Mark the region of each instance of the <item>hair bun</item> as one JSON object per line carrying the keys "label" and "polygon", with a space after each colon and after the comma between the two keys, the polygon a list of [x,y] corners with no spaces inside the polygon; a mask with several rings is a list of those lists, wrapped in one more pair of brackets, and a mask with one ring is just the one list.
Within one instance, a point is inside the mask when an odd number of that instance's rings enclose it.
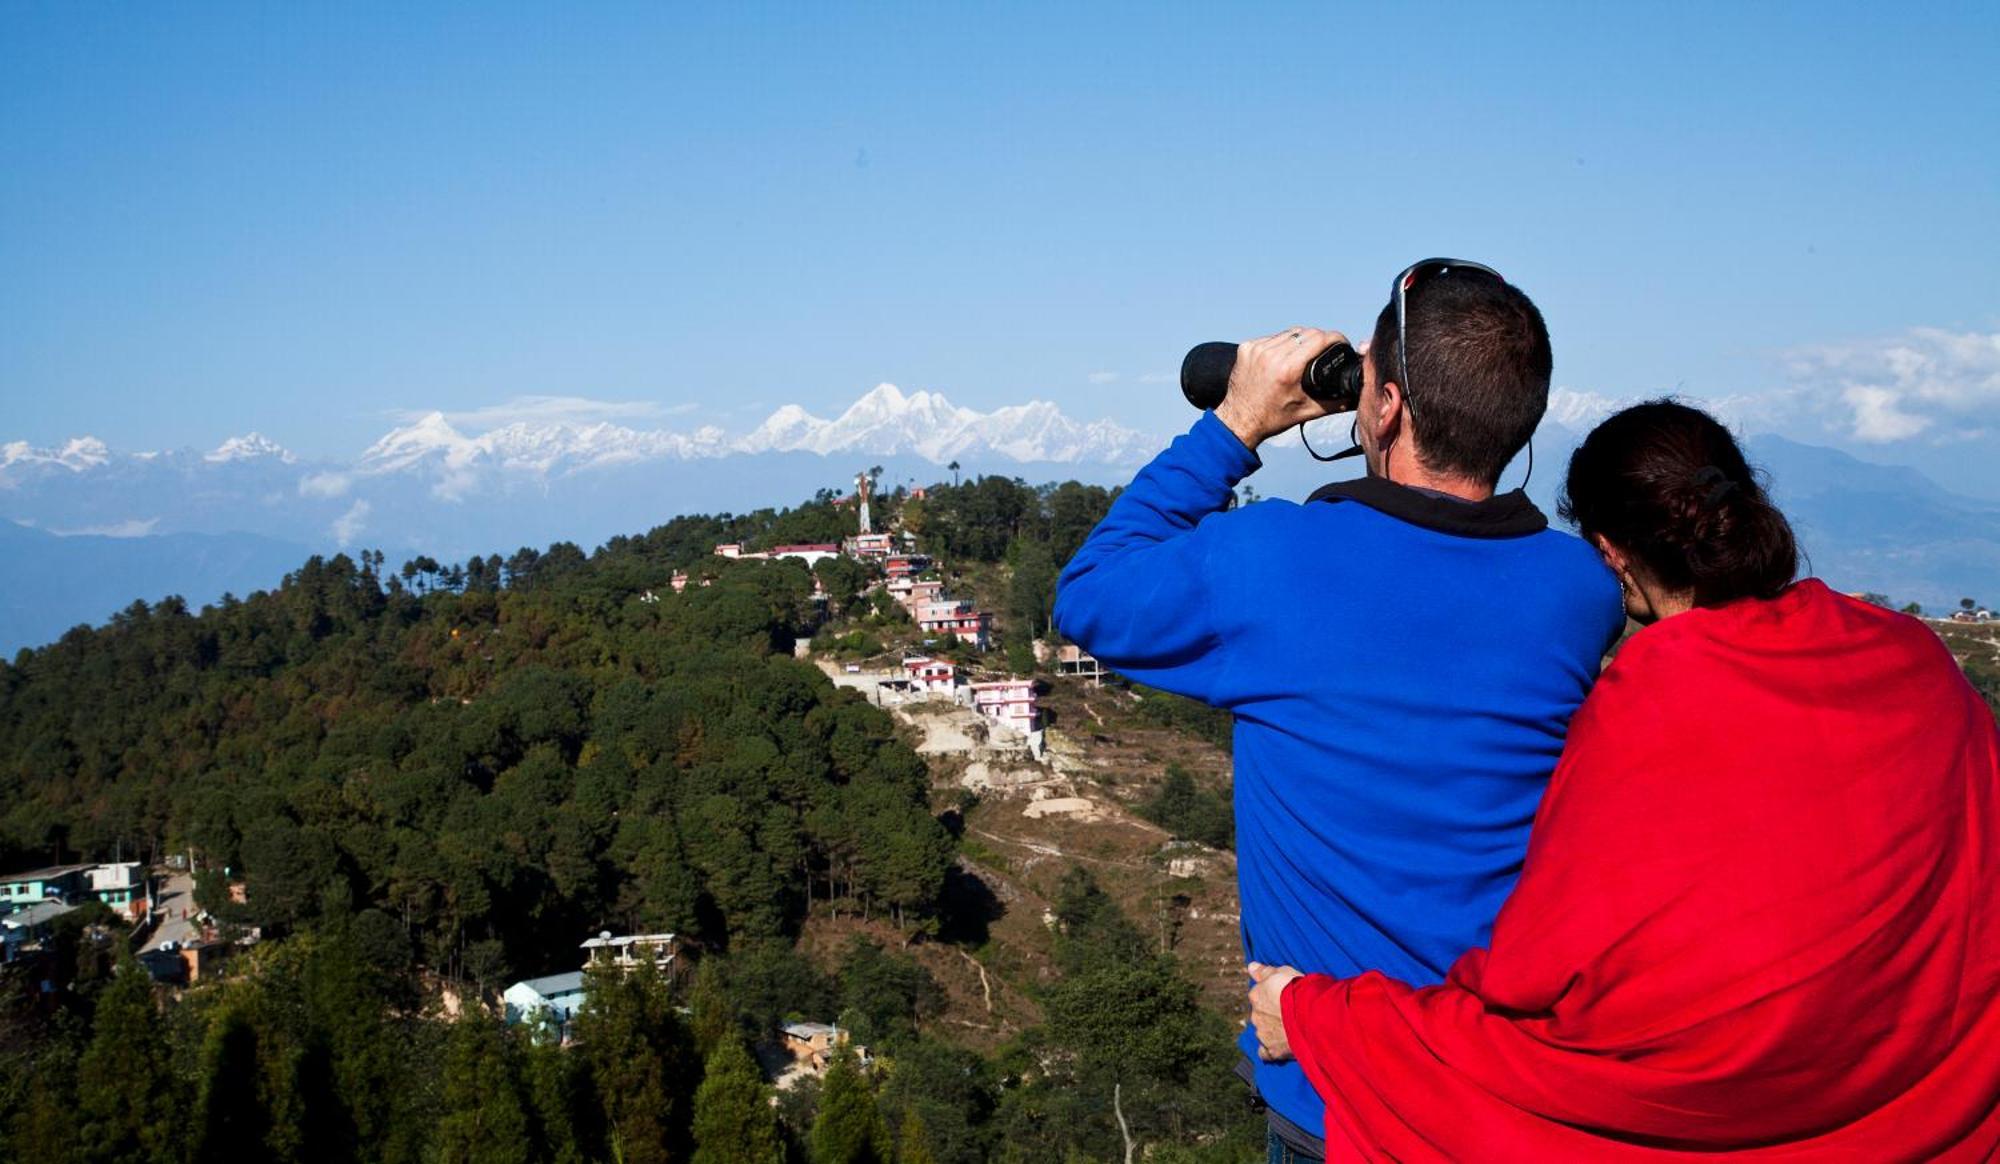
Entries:
{"label": "hair bun", "polygon": [[1737,483],[1733,480],[1720,468],[1714,465],[1705,465],[1694,474],[1694,484],[1707,487],[1707,491],[1702,500],[1702,506],[1711,508],[1717,505],[1729,493],[1737,487]]}
{"label": "hair bun", "polygon": [[1789,585],[1798,569],[1797,543],[1788,522],[1770,501],[1728,429],[1702,410],[1664,399],[1634,406],[1611,416],[1590,433],[1572,457],[1559,511],[1588,537],[1601,537],[1634,557],[1669,591],[1691,592],[1697,605],[1713,605],[1747,596],[1772,597]]}

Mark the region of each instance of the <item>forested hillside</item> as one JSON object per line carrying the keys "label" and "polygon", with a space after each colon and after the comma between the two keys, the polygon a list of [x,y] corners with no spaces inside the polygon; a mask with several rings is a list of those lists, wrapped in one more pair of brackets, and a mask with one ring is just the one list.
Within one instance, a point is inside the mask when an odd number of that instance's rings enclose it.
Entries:
{"label": "forested hillside", "polygon": [[[581,1160],[758,1159],[866,1160],[1111,1159],[1122,1151],[1119,1113],[1156,1159],[1242,1159],[1249,1112],[1230,1085],[1228,1024],[1083,871],[1072,873],[1054,906],[1059,975],[1029,987],[1050,1020],[987,1055],[960,1048],[926,1023],[938,988],[910,953],[984,928],[954,923],[955,811],[885,714],[790,655],[824,617],[859,613],[868,569],[845,558],[820,564],[824,608],[802,564],[718,560],[713,545],[832,541],[853,531],[853,515],[826,494],[791,511],[685,518],[587,554],[568,544],[446,565],[422,557],[393,567],[376,553],[308,560],[276,590],[195,612],[174,601],[132,608],[0,667],[0,862],[6,867],[191,853],[202,906],[263,938],[222,977],[160,998],[121,950],[123,927],[104,910],[64,918],[53,995],[11,972],[0,1044],[0,1157],[43,1160]],[[1055,570],[1109,503],[1103,490],[985,480],[883,502],[936,553],[1006,579],[1010,623],[1045,625]],[[572,1046],[500,1022],[485,1003],[512,979],[577,967],[579,940],[602,930],[682,934],[693,974],[596,978]],[[867,1073],[837,1064],[820,1090],[789,1091],[775,1119],[744,1049],[787,1018],[843,1018],[880,1058]],[[866,921],[833,966],[807,958],[795,943],[814,917]],[[713,581],[676,595],[665,584],[677,567]]]}

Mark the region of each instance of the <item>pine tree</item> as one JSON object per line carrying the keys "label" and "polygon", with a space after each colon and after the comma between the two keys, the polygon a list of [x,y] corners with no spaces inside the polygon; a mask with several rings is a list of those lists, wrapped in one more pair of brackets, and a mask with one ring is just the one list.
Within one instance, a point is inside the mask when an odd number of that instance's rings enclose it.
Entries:
{"label": "pine tree", "polygon": [[435,1152],[442,1164],[528,1164],[534,1158],[527,1099],[522,1086],[517,1058],[504,1029],[484,1015],[470,1014],[454,1023],[449,1039],[442,1082],[442,1112],[437,1128]]}
{"label": "pine tree", "polygon": [[150,1162],[177,1154],[179,1104],[167,1047],[154,1003],[150,978],[137,962],[127,955],[98,1000],[89,1044],[78,1062],[77,1104],[83,1160],[110,1164]]}
{"label": "pine tree", "polygon": [[862,1073],[851,1048],[844,1044],[837,1049],[823,1080],[819,1108],[809,1139],[813,1164],[887,1164],[891,1159],[888,1133],[876,1104],[872,1085]]}
{"label": "pine tree", "polygon": [[605,1136],[602,1108],[593,1092],[587,1065],[582,1058],[561,1045],[553,1022],[546,1020],[533,1034],[526,1050],[525,1071],[542,1158],[550,1164],[580,1164],[609,1155],[603,1147]]}
{"label": "pine tree", "polygon": [[257,1091],[260,1074],[258,1033],[241,1005],[227,1004],[211,1020],[200,1050],[198,1114],[192,1157],[194,1164],[221,1164],[258,1158],[268,1153],[269,1116]]}
{"label": "pine tree", "polygon": [[702,959],[697,965],[688,994],[689,1022],[696,1052],[706,1061],[711,1059],[722,1044],[732,1039],[737,1033],[736,1012],[723,983],[721,960],[712,957]]}
{"label": "pine tree", "polygon": [[705,1077],[694,1097],[693,1134],[697,1145],[693,1164],[783,1164],[784,1152],[776,1115],[769,1101],[757,1067],[739,1037],[723,1037],[707,1062]]}
{"label": "pine tree", "polygon": [[607,966],[590,969],[585,1004],[577,1019],[577,1034],[603,1107],[612,1155],[623,1164],[666,1164],[686,1137],[688,1114],[685,1098],[693,1081],[691,1039],[672,1008],[664,981],[647,961],[627,975]]}
{"label": "pine tree", "polygon": [[11,1110],[0,1145],[0,1158],[33,1161],[37,1164],[75,1164],[79,1159],[75,1104],[76,1052],[66,1043],[58,1042],[25,1060],[6,1082],[19,1091],[7,1096]]}
{"label": "pine tree", "polygon": [[903,1120],[896,1158],[898,1164],[937,1164],[930,1147],[925,1126],[920,1115],[913,1110],[906,1114]]}

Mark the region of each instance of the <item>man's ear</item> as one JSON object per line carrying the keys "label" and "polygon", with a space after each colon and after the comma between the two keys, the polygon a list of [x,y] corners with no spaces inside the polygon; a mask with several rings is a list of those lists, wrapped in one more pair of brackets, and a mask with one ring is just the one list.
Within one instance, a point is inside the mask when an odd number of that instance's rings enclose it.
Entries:
{"label": "man's ear", "polygon": [[1385,380],[1379,384],[1375,422],[1376,442],[1378,447],[1386,447],[1397,432],[1403,413],[1403,401],[1400,386],[1393,381]]}

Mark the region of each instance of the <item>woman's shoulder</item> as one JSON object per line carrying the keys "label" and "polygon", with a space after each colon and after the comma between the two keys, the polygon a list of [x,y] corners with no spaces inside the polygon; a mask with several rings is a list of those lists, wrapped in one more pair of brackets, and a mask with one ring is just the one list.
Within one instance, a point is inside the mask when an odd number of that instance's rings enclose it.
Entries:
{"label": "woman's shoulder", "polygon": [[1672,704],[1675,695],[1692,694],[1710,708],[1733,688],[1848,686],[1867,675],[1917,681],[1958,682],[1959,668],[1936,634],[1920,620],[1834,592],[1818,579],[1807,578],[1771,599],[1744,599],[1718,607],[1694,609],[1640,630],[1625,642],[1597,685],[1614,711],[1623,698],[1634,695],[1649,704]]}

